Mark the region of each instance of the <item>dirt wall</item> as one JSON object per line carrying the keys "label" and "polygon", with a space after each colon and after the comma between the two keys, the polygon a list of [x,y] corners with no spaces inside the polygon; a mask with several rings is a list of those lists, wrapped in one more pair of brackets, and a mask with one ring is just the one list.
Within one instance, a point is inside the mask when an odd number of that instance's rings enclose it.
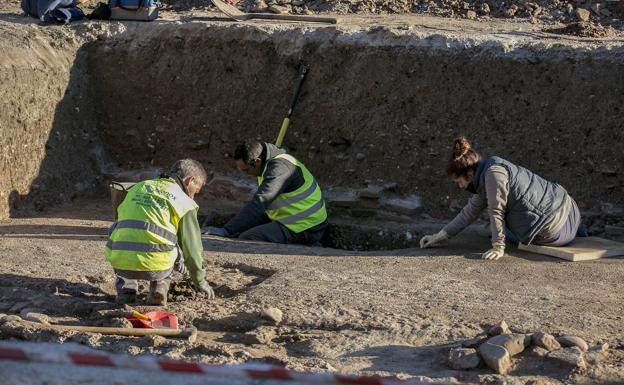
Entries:
{"label": "dirt wall", "polygon": [[[491,35],[426,33],[401,27],[362,29],[196,23],[176,24],[130,23],[80,26],[75,30],[38,28],[22,44],[17,31],[2,46],[12,53],[2,58],[0,69],[2,172],[0,183],[0,214],[6,218],[11,208],[23,206],[40,208],[87,194],[107,194],[102,185],[113,174],[101,172],[166,167],[177,158],[192,157],[204,163],[212,174],[239,176],[230,157],[235,146],[244,139],[274,141],[293,88],[299,62],[311,68],[284,144],[314,172],[324,188],[362,189],[379,184],[396,196],[421,196],[424,210],[437,216],[451,216],[450,207],[460,207],[467,194],[457,190],[443,172],[453,138],[466,134],[481,153],[503,156],[565,186],[585,209],[599,202],[624,204],[622,107],[624,96],[623,50],[619,45],[575,44],[558,41],[546,43],[519,36],[505,39]],[[75,35],[90,36],[81,42]]]}
{"label": "dirt wall", "polygon": [[251,27],[200,27],[188,25],[163,27],[141,36],[131,35],[98,44],[89,52],[91,71],[99,73],[91,81],[100,104],[100,126],[113,159],[124,168],[147,164],[166,165],[181,155],[201,159],[213,173],[236,173],[230,155],[238,142],[245,139],[274,140],[293,87],[299,61],[311,67],[285,143],[292,153],[306,163],[324,186],[362,187],[369,181],[398,184],[396,188],[402,194],[416,193],[422,195],[426,211],[448,214],[449,201],[461,196],[443,172],[453,138],[464,133],[483,154],[500,155],[563,185],[585,206],[601,201],[624,204],[622,105],[624,101],[624,75],[620,53],[559,47],[509,49],[489,42],[457,41],[437,35],[406,38],[381,29],[373,32],[344,34],[334,29],[267,31]]}
{"label": "dirt wall", "polygon": [[16,208],[27,208],[42,209],[49,205],[70,200],[77,195],[95,191],[98,180],[89,155],[92,132],[95,128],[86,78],[85,57],[79,50],[80,45],[71,31],[55,28],[44,30],[32,25],[19,25],[9,29],[3,24],[2,33],[0,63],[0,149],[0,219],[7,218]]}

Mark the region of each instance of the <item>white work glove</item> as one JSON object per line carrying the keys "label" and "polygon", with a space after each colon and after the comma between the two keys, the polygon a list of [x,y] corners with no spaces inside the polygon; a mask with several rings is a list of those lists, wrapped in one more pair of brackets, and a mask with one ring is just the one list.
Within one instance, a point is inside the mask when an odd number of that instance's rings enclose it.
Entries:
{"label": "white work glove", "polygon": [[489,250],[482,254],[482,259],[489,260],[497,260],[501,258],[504,254],[505,246],[504,244],[496,244],[498,245],[493,245],[493,247]]}
{"label": "white work glove", "polygon": [[214,235],[224,237],[230,236],[229,235],[228,231],[224,228],[222,227],[218,227],[208,226],[203,228],[202,229],[202,233],[210,235]]}
{"label": "white work glove", "polygon": [[205,280],[198,286],[197,291],[204,293],[208,299],[214,299],[215,295],[214,291],[211,286],[210,286],[206,280]]}
{"label": "white work glove", "polygon": [[423,248],[427,248],[433,246],[437,244],[445,241],[451,238],[445,230],[441,230],[437,233],[432,235],[426,235],[421,238],[420,243],[420,247]]}
{"label": "white work glove", "polygon": [[185,264],[182,256],[180,255],[176,261],[174,265],[174,270],[179,272],[184,276],[190,275],[189,274],[189,272]]}

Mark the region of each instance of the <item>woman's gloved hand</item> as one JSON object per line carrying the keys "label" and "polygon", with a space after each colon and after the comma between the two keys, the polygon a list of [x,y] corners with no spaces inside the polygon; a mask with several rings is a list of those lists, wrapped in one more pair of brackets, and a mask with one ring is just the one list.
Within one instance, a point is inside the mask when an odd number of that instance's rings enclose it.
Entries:
{"label": "woman's gloved hand", "polygon": [[504,254],[505,246],[504,244],[496,244],[489,250],[482,254],[482,259],[489,260],[497,260],[501,258]]}
{"label": "woman's gloved hand", "polygon": [[440,230],[438,233],[431,235],[426,235],[421,238],[420,243],[420,247],[423,248],[427,248],[435,245],[445,241],[451,238],[444,230]]}

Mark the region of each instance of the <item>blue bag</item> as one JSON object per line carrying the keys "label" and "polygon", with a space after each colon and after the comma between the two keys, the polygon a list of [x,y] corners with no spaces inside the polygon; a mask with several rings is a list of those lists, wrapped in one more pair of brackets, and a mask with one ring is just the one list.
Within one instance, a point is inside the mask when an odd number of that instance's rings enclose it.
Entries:
{"label": "blue bag", "polygon": [[158,17],[158,9],[161,4],[154,0],[108,0],[108,3],[111,13],[110,19],[125,20],[131,20],[152,21]]}
{"label": "blue bag", "polygon": [[31,16],[39,19],[43,21],[45,16],[50,12],[58,8],[69,7],[75,7],[75,0],[21,0],[21,6],[22,10]]}

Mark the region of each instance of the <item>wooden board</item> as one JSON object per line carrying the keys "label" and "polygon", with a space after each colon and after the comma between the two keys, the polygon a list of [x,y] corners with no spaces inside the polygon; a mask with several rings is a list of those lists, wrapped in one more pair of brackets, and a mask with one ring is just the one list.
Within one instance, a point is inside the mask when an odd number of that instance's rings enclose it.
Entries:
{"label": "wooden board", "polygon": [[533,245],[529,245],[519,244],[519,249],[526,251],[545,255],[552,256],[571,261],[584,261],[619,256],[624,256],[624,243],[617,242],[597,237],[581,237],[576,239],[565,247],[560,247]]}

